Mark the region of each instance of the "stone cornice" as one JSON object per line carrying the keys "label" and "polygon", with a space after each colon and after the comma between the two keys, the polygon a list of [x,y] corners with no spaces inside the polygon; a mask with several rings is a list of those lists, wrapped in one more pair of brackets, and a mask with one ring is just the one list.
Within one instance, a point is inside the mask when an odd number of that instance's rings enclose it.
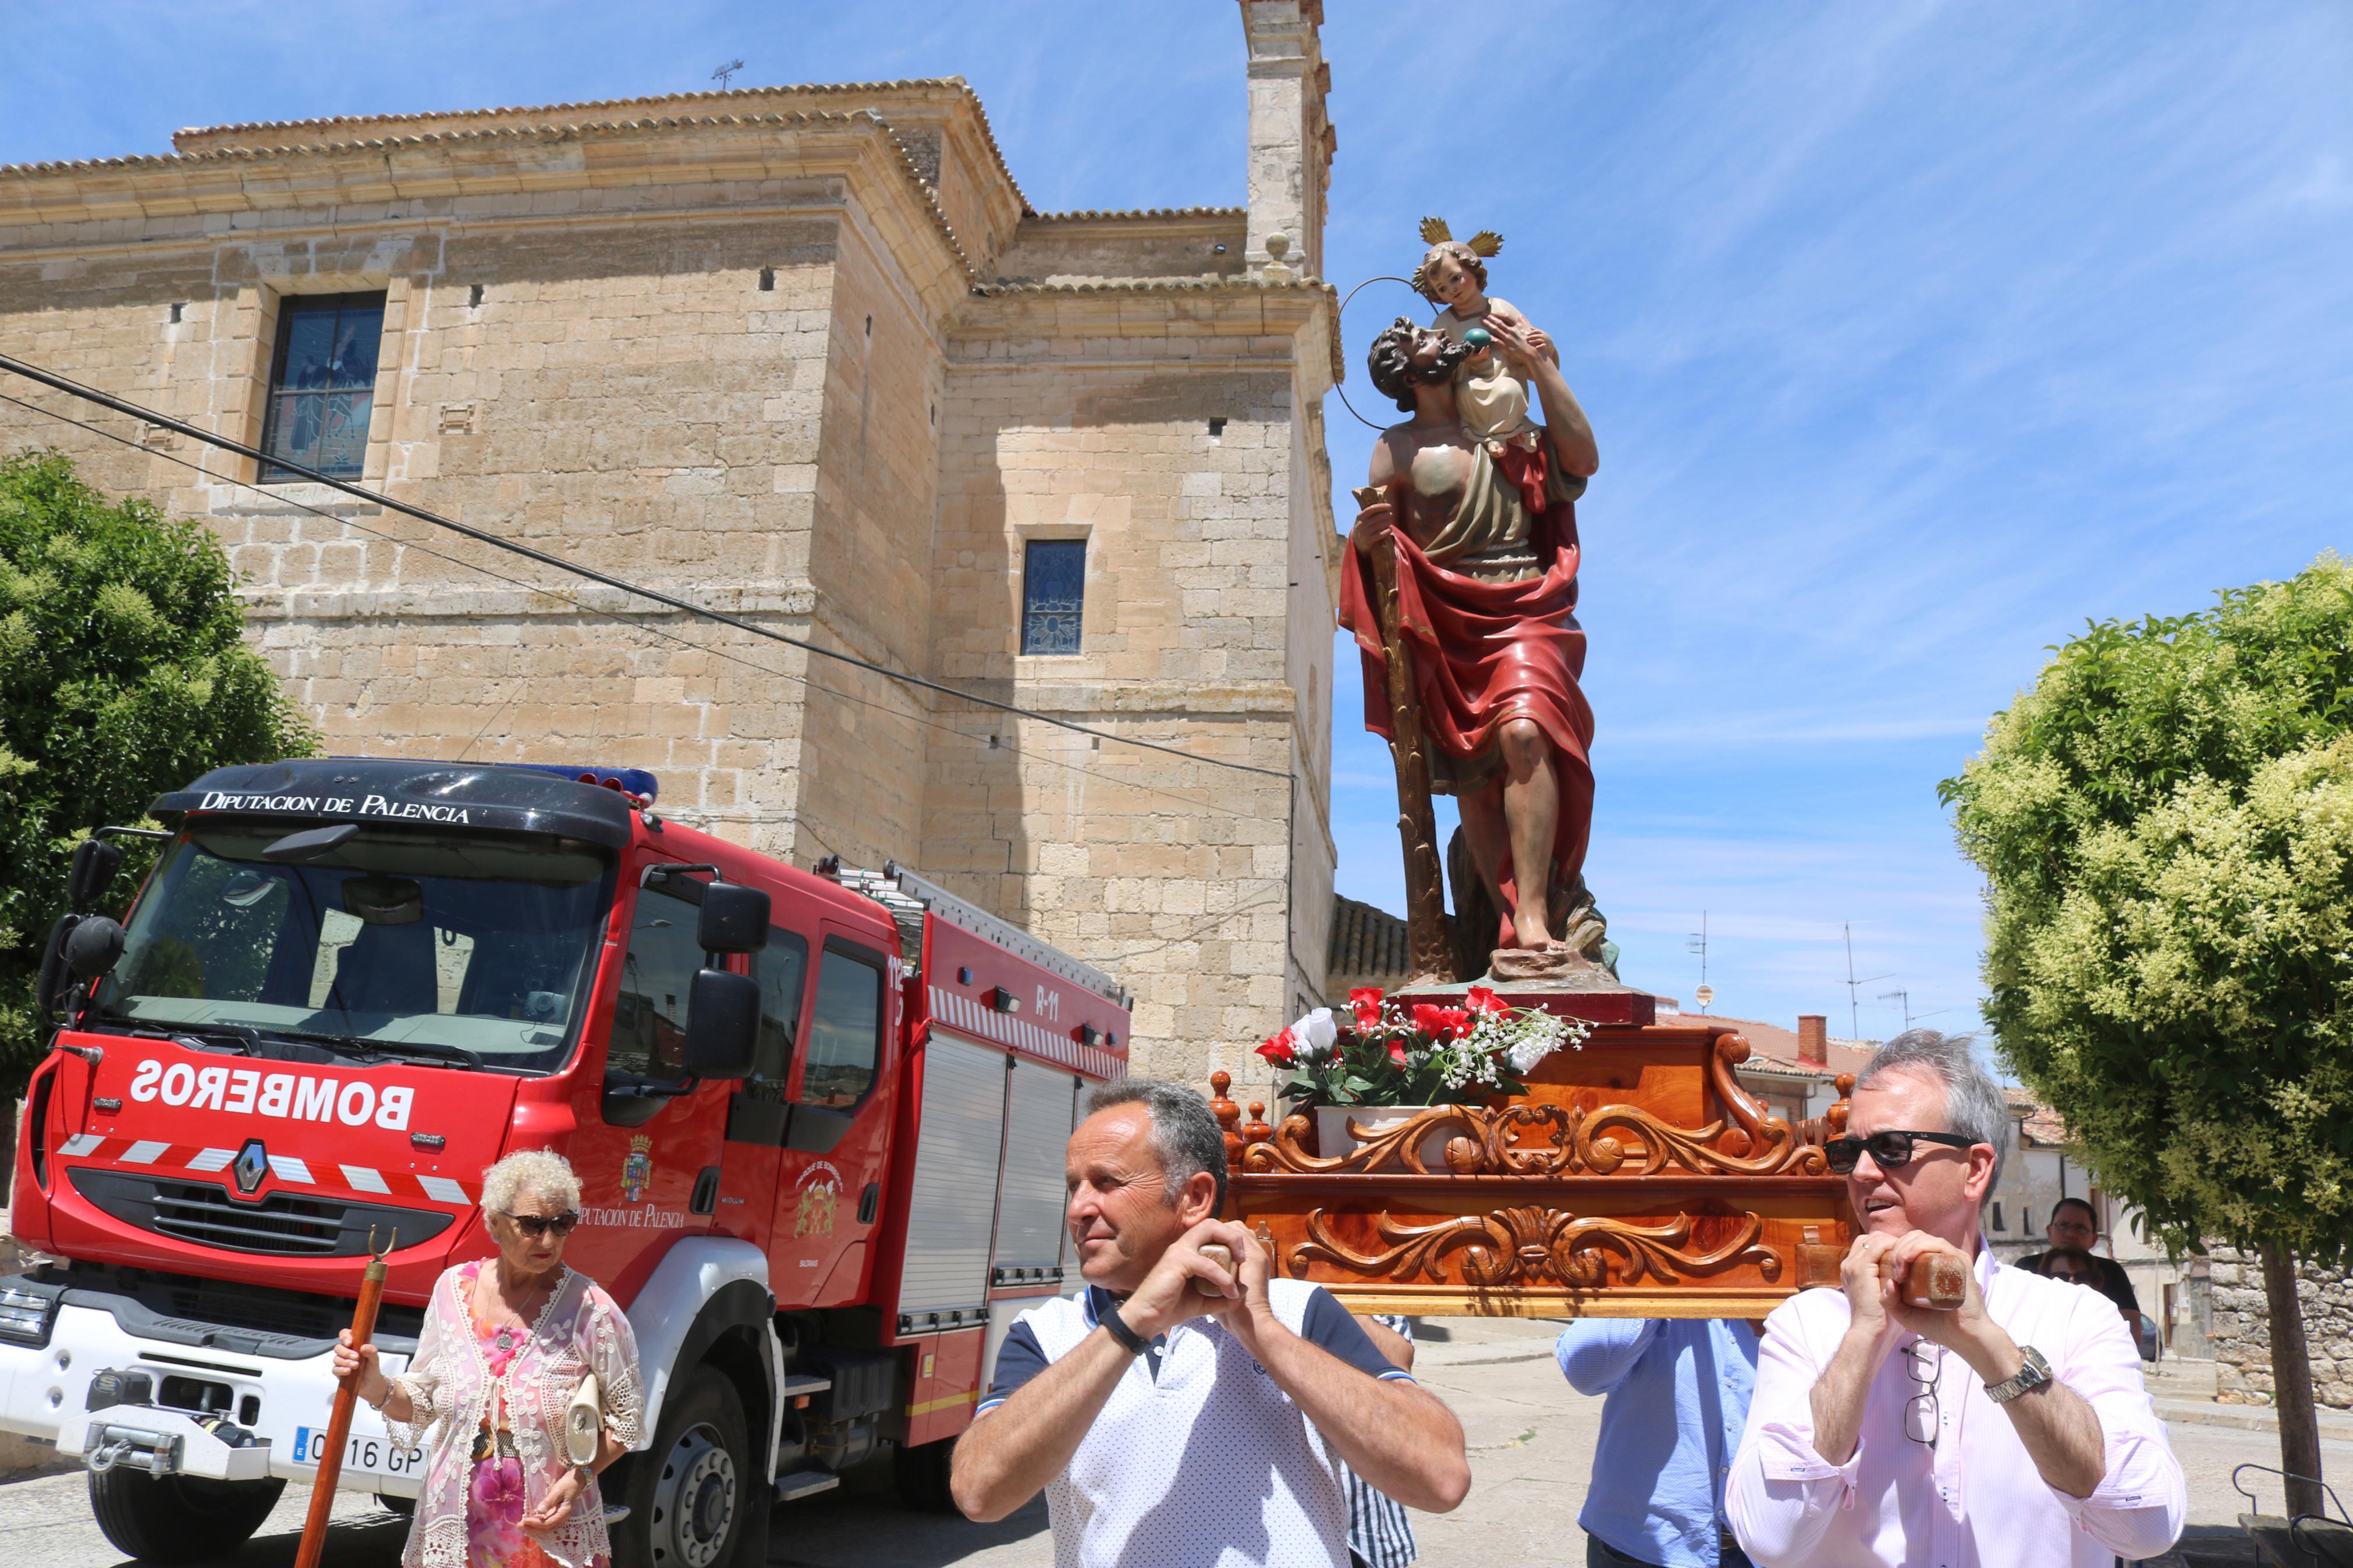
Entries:
{"label": "stone cornice", "polygon": [[[887,122],[862,111],[660,118],[614,124],[452,131],[363,142],[262,150],[243,148],[0,169],[0,263],[26,249],[73,246],[77,228],[250,213],[301,216],[320,232],[333,232],[340,214],[359,206],[472,201],[471,212],[419,210],[399,225],[423,229],[498,226],[506,217],[530,219],[529,197],[542,193],[645,185],[715,185],[732,182],[830,177],[846,181],[934,312],[944,316],[979,278],[935,195]],[[185,243],[210,247],[257,236],[191,226]],[[517,197],[512,216],[480,206],[480,198]],[[150,236],[149,251],[171,240]]]}
{"label": "stone cornice", "polygon": [[[1036,283],[977,286],[952,328],[951,369],[958,364],[954,342],[1047,336],[1169,341],[1229,336],[1294,338],[1321,321],[1330,358],[1319,367],[1302,357],[1299,369],[1310,373],[1310,392],[1319,397],[1343,373],[1335,288],[1317,279],[1269,282],[1250,279],[1171,279],[1103,281],[1100,283]],[[1035,361],[1041,367],[1054,363],[1051,355]]]}
{"label": "stone cornice", "polygon": [[761,114],[810,102],[832,104],[845,99],[882,100],[868,106],[887,121],[893,103],[950,109],[956,120],[970,119],[976,138],[1024,214],[1031,210],[1008,168],[979,98],[962,77],[843,83],[784,85],[530,106],[251,122],[181,130],[173,140],[181,153],[265,147],[318,146],[445,130],[575,126],[633,121],[655,113],[665,117]]}

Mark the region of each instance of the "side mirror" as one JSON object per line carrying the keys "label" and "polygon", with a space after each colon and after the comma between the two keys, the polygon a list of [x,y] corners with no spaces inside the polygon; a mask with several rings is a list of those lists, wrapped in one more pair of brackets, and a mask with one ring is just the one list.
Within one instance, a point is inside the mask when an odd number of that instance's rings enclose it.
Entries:
{"label": "side mirror", "polygon": [[[752,977],[705,968],[697,973],[691,984],[682,1064],[685,1073],[701,1079],[740,1079],[754,1071],[763,995],[759,985]],[[764,909],[767,895],[760,894]]]}
{"label": "side mirror", "polygon": [[705,952],[749,953],[765,948],[772,900],[766,891],[737,884],[714,882],[703,888],[698,928],[698,942]]}
{"label": "side mirror", "polygon": [[121,957],[124,945],[124,931],[119,923],[103,916],[90,916],[80,920],[64,938],[64,961],[75,975],[87,981],[109,973]]}
{"label": "side mirror", "polygon": [[68,889],[69,908],[78,913],[86,912],[111,884],[125,854],[121,846],[100,838],[93,837],[85,840],[76,848],[69,868]]}

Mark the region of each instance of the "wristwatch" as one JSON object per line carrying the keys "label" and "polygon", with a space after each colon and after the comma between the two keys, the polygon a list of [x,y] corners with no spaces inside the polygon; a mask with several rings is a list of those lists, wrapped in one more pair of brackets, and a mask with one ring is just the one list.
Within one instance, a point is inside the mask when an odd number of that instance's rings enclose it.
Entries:
{"label": "wristwatch", "polygon": [[1989,1399],[1999,1405],[2005,1405],[2031,1390],[2051,1383],[2052,1376],[2048,1362],[2040,1352],[2031,1345],[2020,1346],[2024,1363],[2017,1373],[2000,1383],[1987,1385],[1985,1391]]}

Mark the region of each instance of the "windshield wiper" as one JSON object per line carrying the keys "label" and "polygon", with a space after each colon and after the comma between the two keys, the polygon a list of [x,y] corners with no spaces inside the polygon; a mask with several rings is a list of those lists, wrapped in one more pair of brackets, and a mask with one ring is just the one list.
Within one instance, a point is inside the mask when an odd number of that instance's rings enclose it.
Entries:
{"label": "windshield wiper", "polygon": [[483,1065],[478,1054],[467,1048],[428,1042],[392,1041],[290,1029],[270,1028],[265,1037],[318,1044],[338,1054],[354,1058],[396,1058],[404,1055],[457,1062],[477,1069]]}
{"label": "windshield wiper", "polygon": [[259,1032],[248,1026],[221,1024],[181,1025],[164,1029],[119,1014],[107,1012],[99,1014],[92,1025],[132,1037],[167,1040],[193,1048],[209,1051],[230,1049],[248,1056],[259,1055]]}
{"label": "windshield wiper", "polygon": [[395,1056],[404,1053],[411,1053],[437,1060],[454,1061],[473,1068],[480,1068],[483,1065],[480,1057],[470,1049],[439,1043],[410,1041],[372,1041],[366,1042],[375,1049]]}

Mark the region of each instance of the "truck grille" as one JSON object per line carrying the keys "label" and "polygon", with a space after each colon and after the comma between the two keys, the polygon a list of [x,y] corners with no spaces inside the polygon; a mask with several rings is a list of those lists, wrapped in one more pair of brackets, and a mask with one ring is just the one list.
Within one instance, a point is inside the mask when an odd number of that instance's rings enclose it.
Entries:
{"label": "truck grille", "polygon": [[237,1201],[220,1184],[77,1167],[68,1173],[76,1189],[102,1211],[138,1227],[200,1246],[246,1252],[300,1257],[349,1257],[365,1254],[371,1226],[387,1234],[396,1231],[403,1248],[427,1240],[448,1227],[452,1216],[438,1211],[400,1208],[274,1192],[257,1202]]}

